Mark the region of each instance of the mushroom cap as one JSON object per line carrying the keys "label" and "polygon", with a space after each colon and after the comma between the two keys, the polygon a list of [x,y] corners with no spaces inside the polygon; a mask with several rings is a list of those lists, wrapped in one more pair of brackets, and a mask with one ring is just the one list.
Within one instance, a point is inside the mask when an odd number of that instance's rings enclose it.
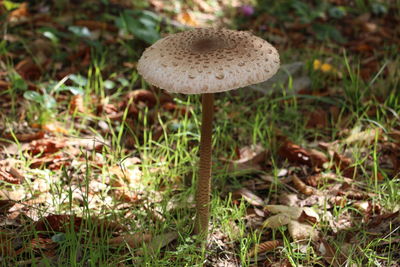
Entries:
{"label": "mushroom cap", "polygon": [[273,76],[278,70],[280,63],[278,51],[270,43],[246,31],[237,31],[225,29],[203,28],[198,28],[193,30],[173,34],[161,39],[145,50],[137,65],[137,70],[148,83],[171,92],[190,94],[212,93],[226,91],[262,82]]}

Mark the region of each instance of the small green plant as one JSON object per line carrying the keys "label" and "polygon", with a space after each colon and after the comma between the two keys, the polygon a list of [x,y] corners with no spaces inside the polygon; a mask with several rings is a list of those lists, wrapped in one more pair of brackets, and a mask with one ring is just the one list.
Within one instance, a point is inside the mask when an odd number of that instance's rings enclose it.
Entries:
{"label": "small green plant", "polygon": [[126,32],[132,34],[137,38],[146,42],[149,44],[152,44],[161,38],[158,30],[160,21],[160,17],[156,14],[152,12],[145,10],[124,10],[116,20],[117,27]]}

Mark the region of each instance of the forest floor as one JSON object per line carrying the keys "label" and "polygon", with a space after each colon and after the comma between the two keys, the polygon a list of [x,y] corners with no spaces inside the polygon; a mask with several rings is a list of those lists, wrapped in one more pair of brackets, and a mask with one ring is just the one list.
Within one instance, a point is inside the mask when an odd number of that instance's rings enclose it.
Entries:
{"label": "forest floor", "polygon": [[[400,20],[400,1],[347,1],[335,0],[313,1],[288,0],[280,1],[195,0],[191,1],[131,0],[73,1],[16,1],[2,0],[0,7],[0,266],[352,266],[400,266]],[[191,28],[221,26],[232,29],[248,30],[272,43],[280,53],[282,68],[271,81],[216,95],[213,140],[213,176],[210,233],[206,246],[192,233],[194,214],[194,193],[197,171],[201,105],[199,96],[173,95],[147,84],[137,73],[136,64],[145,48],[168,34]]]}

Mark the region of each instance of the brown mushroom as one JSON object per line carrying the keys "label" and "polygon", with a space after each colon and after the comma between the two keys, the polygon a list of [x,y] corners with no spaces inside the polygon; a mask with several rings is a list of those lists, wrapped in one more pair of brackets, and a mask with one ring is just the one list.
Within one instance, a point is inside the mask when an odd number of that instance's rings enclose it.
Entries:
{"label": "brown mushroom", "polygon": [[165,37],[146,49],[139,61],[137,67],[138,71],[148,83],[171,92],[187,94],[202,94],[202,115],[199,174],[196,191],[196,212],[195,233],[204,235],[208,233],[211,174],[211,143],[214,93],[226,91],[262,82],[270,78],[277,72],[280,62],[277,50],[268,42],[245,31],[236,31],[225,29],[199,28],[193,30],[182,32]]}

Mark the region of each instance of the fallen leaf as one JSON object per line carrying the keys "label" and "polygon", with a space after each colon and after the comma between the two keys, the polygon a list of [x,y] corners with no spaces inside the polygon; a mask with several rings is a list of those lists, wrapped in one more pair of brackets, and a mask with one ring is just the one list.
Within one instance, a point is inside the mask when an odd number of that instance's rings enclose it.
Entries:
{"label": "fallen leaf", "polygon": [[298,145],[297,145],[290,141],[287,140],[283,142],[278,151],[278,154],[283,157],[289,160],[289,162],[307,165],[311,167],[312,167],[312,163],[311,158],[308,151]]}
{"label": "fallen leaf", "polygon": [[335,151],[333,156],[334,166],[334,167],[339,169],[342,172],[343,176],[350,178],[353,178],[356,173],[356,168],[351,166],[352,162],[353,161],[349,158],[339,154]]}
{"label": "fallen leaf", "polygon": [[287,215],[288,216],[292,219],[297,219],[301,214],[303,209],[299,207],[293,207],[282,205],[266,205],[263,209],[274,214],[282,213]]}
{"label": "fallen leaf", "polygon": [[280,240],[273,240],[269,241],[266,241],[262,243],[258,244],[255,245],[248,253],[248,257],[253,257],[256,255],[271,251],[272,251],[277,248],[277,247],[282,245],[282,241]]}
{"label": "fallen leaf", "polygon": [[328,118],[327,113],[325,110],[321,109],[316,109],[318,110],[315,110],[310,113],[306,113],[305,116],[308,118],[306,126],[307,128],[311,128],[324,129],[328,124]]}
{"label": "fallen leaf", "polygon": [[252,205],[257,206],[263,206],[265,203],[262,199],[249,190],[245,188],[240,188],[232,193],[233,197],[235,198],[239,196],[240,197],[242,197],[248,202]]}
{"label": "fallen leaf", "polygon": [[15,205],[15,201],[7,200],[0,200],[0,215],[2,215],[6,214],[9,210],[10,209]]}
{"label": "fallen leaf", "polygon": [[83,218],[72,215],[58,215],[52,214],[54,215],[49,215],[43,218],[36,222],[35,227],[36,230],[45,232],[50,231],[60,232],[64,232],[68,231],[66,230],[71,228],[70,224],[74,225],[72,226],[75,232],[79,231],[80,227],[82,223],[82,219]]}
{"label": "fallen leaf", "polygon": [[95,20],[78,20],[74,22],[75,25],[83,27],[86,27],[91,30],[99,30],[106,31],[104,30],[112,31],[116,31],[117,29],[112,25],[105,22],[103,22]]}
{"label": "fallen leaf", "polygon": [[84,105],[84,100],[82,95],[80,94],[76,94],[78,95],[73,96],[70,102],[69,109],[69,114],[73,114],[77,112],[82,113],[87,113],[87,111]]}
{"label": "fallen leaf", "polygon": [[114,247],[116,246],[120,246],[125,243],[131,248],[136,248],[144,243],[150,242],[149,241],[153,238],[152,234],[143,233],[139,232],[141,233],[119,235],[120,236],[109,239],[108,243],[109,245]]}
{"label": "fallen leaf", "polygon": [[298,219],[298,221],[303,223],[308,223],[312,225],[316,224],[319,220],[319,216],[312,208],[306,207],[304,207],[302,212]]}
{"label": "fallen leaf", "polygon": [[22,60],[15,66],[15,68],[16,72],[21,75],[21,77],[28,81],[34,81],[38,80],[41,76],[41,70],[37,64],[30,58],[26,58]]}
{"label": "fallen leaf", "polygon": [[267,153],[265,148],[258,144],[256,145],[242,147],[238,152],[239,156],[238,160],[229,161],[228,172],[240,175],[246,173],[258,172],[262,170],[261,164],[265,161]]}
{"label": "fallen leaf", "polygon": [[4,200],[19,201],[25,198],[26,197],[26,193],[24,189],[23,188],[19,188],[17,189],[12,190],[14,191],[9,191],[5,189],[1,189],[0,192],[0,199]]}
{"label": "fallen leaf", "polygon": [[340,267],[344,265],[347,259],[347,257],[341,252],[340,248],[335,249],[325,240],[323,238],[319,244],[318,249],[317,251],[321,254],[324,259],[329,265],[330,266],[336,267]]}
{"label": "fallen leaf", "polygon": [[29,16],[28,3],[29,2],[24,2],[20,4],[18,8],[10,12],[9,17],[8,15],[8,20],[12,22],[20,20],[25,18]]}
{"label": "fallen leaf", "polygon": [[52,138],[46,138],[48,139],[35,140],[31,142],[26,150],[29,153],[33,155],[42,154],[46,154],[46,153],[50,154],[55,153],[62,149],[66,145],[64,141]]}
{"label": "fallen leaf", "polygon": [[275,229],[281,226],[286,225],[291,221],[291,218],[287,215],[283,213],[279,213],[281,214],[274,215],[268,218],[264,221],[263,226],[265,228],[270,228]]}
{"label": "fallen leaf", "polygon": [[37,132],[21,134],[14,134],[16,135],[7,134],[3,135],[3,138],[13,140],[15,135],[15,137],[16,139],[21,142],[28,142],[44,138],[45,132],[43,131],[39,131]]}
{"label": "fallen leaf", "polygon": [[178,15],[177,20],[178,21],[183,24],[189,26],[193,27],[197,27],[199,24],[192,14],[189,12],[183,12]]}
{"label": "fallen leaf", "polygon": [[23,182],[24,178],[24,177],[17,169],[13,167],[13,163],[9,161],[5,160],[1,161],[0,162],[0,180],[3,180],[9,183],[16,184],[20,184]]}
{"label": "fallen leaf", "polygon": [[297,221],[298,220],[291,220],[288,224],[288,229],[291,236],[295,241],[308,240],[309,238],[314,241],[318,239],[318,231],[312,226],[306,223],[302,223]]}
{"label": "fallen leaf", "polygon": [[292,175],[292,180],[296,189],[300,192],[306,195],[312,195],[316,193],[316,190],[312,187],[308,186],[295,175]]}
{"label": "fallen leaf", "polygon": [[152,238],[152,240],[145,246],[147,247],[146,249],[152,253],[154,253],[158,251],[162,248],[166,246],[173,241],[179,237],[177,236],[179,236],[177,232],[167,232],[169,233],[165,233]]}
{"label": "fallen leaf", "polygon": [[378,139],[381,134],[381,132],[380,128],[378,128],[368,129],[363,131],[359,131],[359,128],[354,128],[350,133],[350,135],[343,141],[347,144],[352,144],[357,142],[360,143],[370,144],[374,142],[377,137]]}

